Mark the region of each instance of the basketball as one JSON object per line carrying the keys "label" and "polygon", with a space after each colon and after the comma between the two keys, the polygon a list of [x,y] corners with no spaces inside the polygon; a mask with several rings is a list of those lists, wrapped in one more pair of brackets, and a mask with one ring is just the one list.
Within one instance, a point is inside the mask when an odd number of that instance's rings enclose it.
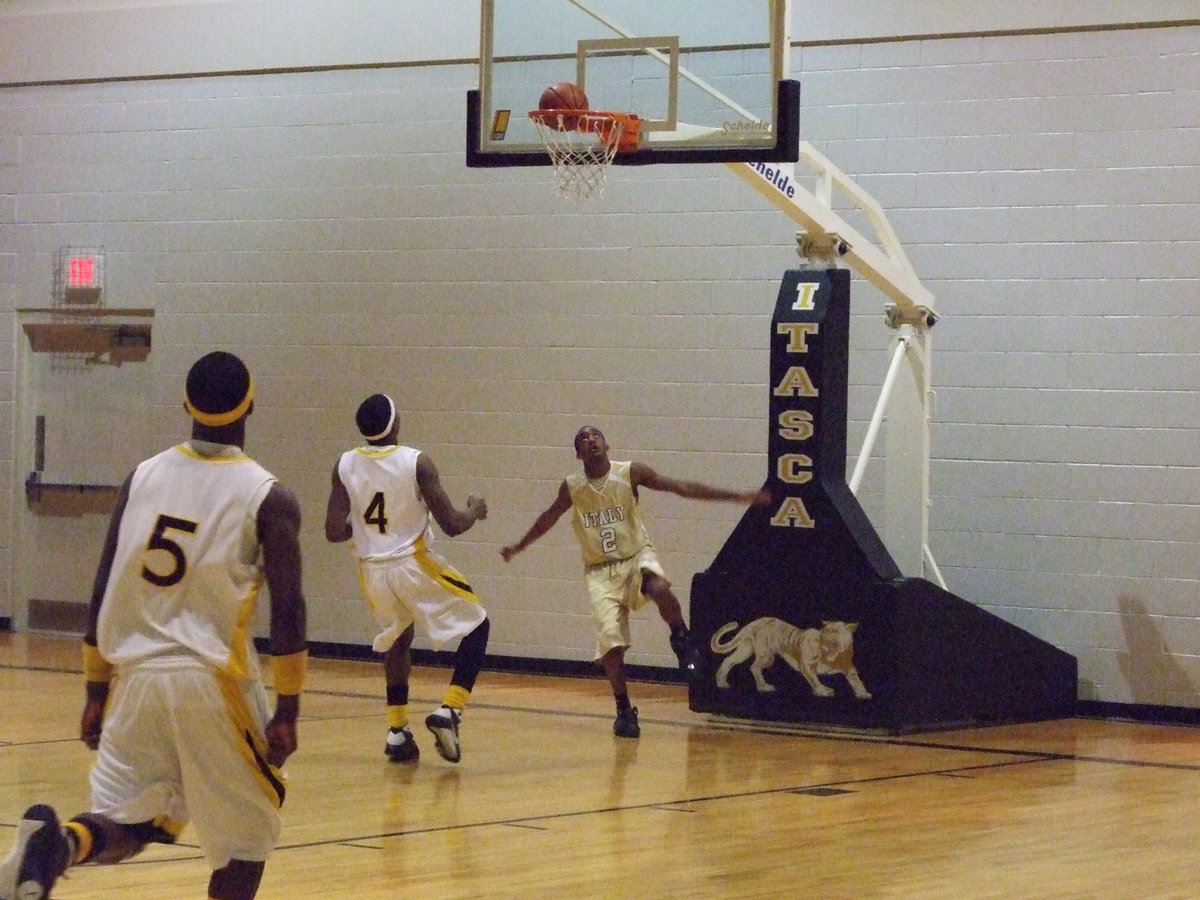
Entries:
{"label": "basketball", "polygon": [[551,109],[588,110],[588,100],[585,93],[577,84],[570,82],[560,82],[549,86],[543,91],[539,99],[539,109],[546,110]]}
{"label": "basketball", "polygon": [[[539,99],[539,110],[588,110],[588,100],[585,93],[577,84],[570,82],[560,82],[549,86],[543,91]],[[577,116],[561,115],[556,122],[551,121],[546,123],[560,130],[571,130],[576,128],[579,120]]]}

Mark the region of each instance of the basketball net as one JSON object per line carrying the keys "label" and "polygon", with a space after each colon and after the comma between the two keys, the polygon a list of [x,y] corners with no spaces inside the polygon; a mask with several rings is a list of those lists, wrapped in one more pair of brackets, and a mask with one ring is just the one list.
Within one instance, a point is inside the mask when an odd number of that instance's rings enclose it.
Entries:
{"label": "basketball net", "polygon": [[605,112],[551,109],[530,111],[529,116],[552,161],[555,173],[555,189],[558,196],[570,200],[591,200],[602,196],[608,169],[618,151],[637,150],[638,120],[636,116]]}

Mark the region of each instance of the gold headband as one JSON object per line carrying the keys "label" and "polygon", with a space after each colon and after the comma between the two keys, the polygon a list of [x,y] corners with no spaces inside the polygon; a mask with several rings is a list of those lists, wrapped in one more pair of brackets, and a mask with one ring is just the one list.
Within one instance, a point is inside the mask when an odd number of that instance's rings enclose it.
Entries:
{"label": "gold headband", "polygon": [[210,427],[221,427],[232,424],[245,415],[249,409],[254,397],[254,384],[251,378],[244,398],[237,406],[228,412],[214,413],[203,412],[195,407],[189,398],[185,398],[185,407],[191,416],[200,424]]}

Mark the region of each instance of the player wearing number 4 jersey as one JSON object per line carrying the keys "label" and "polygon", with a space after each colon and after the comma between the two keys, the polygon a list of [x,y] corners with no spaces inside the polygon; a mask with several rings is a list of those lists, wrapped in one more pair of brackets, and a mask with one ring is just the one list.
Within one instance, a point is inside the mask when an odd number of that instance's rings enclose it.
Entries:
{"label": "player wearing number 4 jersey", "polygon": [[[267,857],[278,840],[286,780],[280,767],[297,746],[296,722],[306,665],[306,609],[301,587],[300,512],[294,496],[240,449],[253,405],[253,383],[240,358],[219,351],[199,359],[187,376],[185,407],[193,418],[192,439],[142,462],[124,483],[113,514],[95,580],[83,650],[87,695],[81,721],[81,740],[98,751],[91,775],[92,809],[61,825],[52,807],[39,804],[28,809],[18,827],[14,849],[0,866],[1,900],[41,900],[67,867],[82,863],[114,863],[138,854],[149,842],[172,843],[189,820],[211,867],[208,896],[222,900],[247,900],[256,894]],[[249,627],[264,578],[270,590],[270,645],[277,698],[271,713]]]}
{"label": "player wearing number 4 jersey", "polygon": [[596,656],[608,678],[616,700],[617,715],[613,728],[617,736],[635,738],[641,734],[636,710],[629,702],[623,657],[630,643],[629,614],[651,600],[671,630],[670,643],[685,674],[694,674],[696,657],[678,599],[674,595],[643,525],[638,498],[639,487],[668,492],[692,499],[733,501],[760,505],[769,502],[768,491],[733,491],[663,476],[644,463],[609,461],[607,441],[597,427],[584,425],[575,436],[575,453],[583,464],[583,471],[570,474],[561,484],[555,499],[518,542],[500,549],[506,562],[547,532],[569,510],[573,510],[572,525],[583,556],[586,584],[597,634]]}
{"label": "player wearing number 4 jersey", "polygon": [[335,543],[350,540],[358,561],[360,588],[382,631],[373,642],[374,651],[383,653],[388,725],[385,753],[393,762],[415,761],[420,753],[407,722],[413,629],[418,622],[436,645],[458,640],[454,670],[442,704],[424,719],[440,756],[456,764],[461,758],[459,726],[464,708],[484,663],[490,624],[468,581],[433,550],[432,518],[449,537],[466,531],[488,514],[484,499],[470,494],[464,510],[456,509],[441,485],[438,471],[429,455],[398,443],[399,425],[393,400],[385,394],[375,394],[363,401],[356,414],[356,423],[367,444],[342,454],[333,470],[325,520],[325,537]]}

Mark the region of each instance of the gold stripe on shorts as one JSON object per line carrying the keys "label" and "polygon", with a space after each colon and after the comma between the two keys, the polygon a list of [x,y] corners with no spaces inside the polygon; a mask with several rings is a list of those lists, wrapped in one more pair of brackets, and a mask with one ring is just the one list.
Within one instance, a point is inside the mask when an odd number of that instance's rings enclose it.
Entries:
{"label": "gold stripe on shorts", "polygon": [[471,586],[464,575],[451,567],[439,565],[438,561],[427,552],[419,551],[414,557],[421,569],[431,578],[450,591],[463,598],[472,602],[479,602]]}
{"label": "gold stripe on shorts", "polygon": [[230,720],[229,726],[235,728],[240,737],[239,744],[240,752],[253,771],[264,793],[278,810],[282,805],[286,794],[286,780],[279,770],[270,765],[266,758],[267,747],[264,742],[255,739],[256,732],[251,714],[244,697],[233,678],[218,676]]}

